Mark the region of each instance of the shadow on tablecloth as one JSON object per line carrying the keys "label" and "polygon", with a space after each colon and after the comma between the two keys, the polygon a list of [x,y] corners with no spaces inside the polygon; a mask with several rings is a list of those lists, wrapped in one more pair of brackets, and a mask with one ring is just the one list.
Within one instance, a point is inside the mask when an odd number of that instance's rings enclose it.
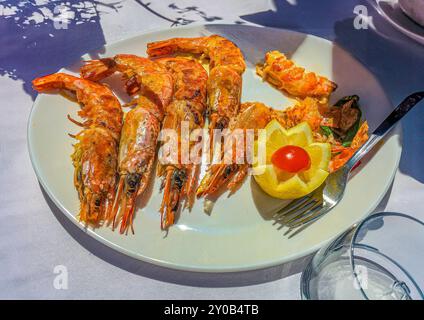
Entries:
{"label": "shadow on tablecloth", "polygon": [[32,88],[31,81],[37,77],[56,72],[64,66],[74,63],[84,54],[104,46],[105,40],[100,22],[100,14],[105,8],[116,11],[121,8],[120,0],[113,3],[98,1],[69,0],[65,3],[61,1],[38,2],[34,1],[23,1],[6,4],[0,16],[0,72],[0,76],[7,76],[15,80],[23,80],[23,90],[35,100],[36,93]]}

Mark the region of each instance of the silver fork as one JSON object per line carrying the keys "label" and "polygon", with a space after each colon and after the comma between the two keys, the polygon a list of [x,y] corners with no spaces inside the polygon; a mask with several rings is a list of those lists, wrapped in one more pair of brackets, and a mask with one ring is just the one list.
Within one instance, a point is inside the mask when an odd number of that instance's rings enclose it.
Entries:
{"label": "silver fork", "polygon": [[424,91],[414,93],[405,98],[396,108],[380,125],[372,134],[364,145],[361,146],[347,163],[341,168],[327,177],[325,184],[314,192],[306,196],[292,202],[274,215],[275,224],[281,224],[280,228],[287,225],[288,229],[284,234],[290,238],[294,236],[305,229],[323,216],[338,204],[343,196],[350,173],[355,164],[360,160],[393,128],[395,124],[415,106],[420,101],[424,98]]}

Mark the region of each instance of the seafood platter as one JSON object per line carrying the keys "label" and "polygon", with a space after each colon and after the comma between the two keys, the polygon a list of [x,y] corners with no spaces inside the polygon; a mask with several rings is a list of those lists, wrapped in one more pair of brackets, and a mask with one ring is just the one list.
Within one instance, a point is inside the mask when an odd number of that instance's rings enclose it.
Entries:
{"label": "seafood platter", "polygon": [[319,190],[331,173],[340,169],[367,140],[370,131],[392,107],[379,83],[369,71],[341,48],[327,40],[290,31],[246,26],[207,25],[171,29],[143,34],[105,47],[101,52],[86,54],[76,66],[47,75],[40,75],[31,83],[38,94],[28,123],[28,137],[31,160],[42,187],[60,210],[89,236],[126,255],[158,265],[185,270],[223,272],[262,268],[300,258],[312,252],[371,212],[390,186],[400,158],[399,127],[385,142],[377,153],[356,167],[342,202],[324,217],[294,237],[286,237],[284,223],[275,218],[277,213],[292,201]]}

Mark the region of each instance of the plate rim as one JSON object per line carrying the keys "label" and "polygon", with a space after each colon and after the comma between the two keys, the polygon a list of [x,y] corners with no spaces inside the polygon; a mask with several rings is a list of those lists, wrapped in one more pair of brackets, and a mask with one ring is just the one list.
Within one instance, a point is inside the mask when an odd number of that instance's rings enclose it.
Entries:
{"label": "plate rim", "polygon": [[[59,210],[75,225],[83,232],[104,245],[122,254],[135,259],[161,267],[174,270],[204,273],[226,273],[250,271],[264,269],[291,262],[305,257],[317,251],[331,241],[333,237],[320,242],[311,247],[307,250],[280,258],[258,263],[254,263],[244,266],[235,266],[231,265],[223,266],[198,266],[186,265],[154,258],[131,251],[105,238],[97,233],[91,228],[85,226],[54,197],[52,192],[43,178],[40,174],[40,169],[34,157],[34,153],[32,143],[32,131],[31,126],[35,111],[40,102],[41,95],[37,95],[33,103],[27,122],[27,146],[32,166],[35,172],[37,179],[46,193]],[[354,222],[352,225],[360,221],[372,213],[387,193],[391,186],[399,166],[403,147],[402,142],[402,136],[401,123],[398,123],[390,134],[397,134],[399,139],[398,153],[395,166],[389,178],[390,183],[385,186],[384,190],[376,200],[371,204],[369,212],[364,212],[360,219]],[[111,46],[115,46],[132,39],[145,35],[157,32],[168,31],[174,29],[193,29],[212,25],[230,27],[234,26],[241,27],[240,25],[234,24],[206,23],[195,23],[190,25],[168,28],[164,27],[151,29],[110,43],[105,43],[102,47]],[[378,84],[381,85],[374,73],[342,47],[333,41],[310,34],[282,28],[276,28],[251,25],[245,25],[251,27],[270,29],[292,33],[311,37],[336,47],[354,60],[376,78]],[[392,102],[387,95],[383,87],[381,87],[388,102],[394,106]],[[346,230],[341,230],[338,234],[342,233]],[[80,57],[84,57],[87,53]],[[99,48],[92,51],[99,50]]]}
{"label": "plate rim", "polygon": [[[401,25],[394,19],[381,7],[380,2],[382,2],[382,0],[376,0],[377,10],[383,18],[387,21],[396,29],[411,39],[423,45],[424,43],[424,36],[416,33],[406,28]],[[411,23],[415,23],[412,19],[407,16],[404,12],[401,12],[405,15],[405,19],[410,19]],[[399,10],[403,11],[400,6],[399,2],[396,2],[396,6],[397,5]]]}

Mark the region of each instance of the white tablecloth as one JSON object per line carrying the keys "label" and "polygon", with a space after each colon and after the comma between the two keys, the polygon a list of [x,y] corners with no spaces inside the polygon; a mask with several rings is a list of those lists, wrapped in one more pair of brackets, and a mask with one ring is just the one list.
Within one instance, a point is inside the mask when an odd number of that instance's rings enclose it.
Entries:
{"label": "white tablecloth", "polygon": [[[36,0],[23,7],[8,1],[0,1],[0,90],[1,96],[0,135],[0,298],[61,298],[78,299],[83,298],[198,299],[300,299],[299,286],[300,274],[307,259],[265,270],[228,274],[202,274],[169,270],[131,259],[105,247],[89,237],[68,221],[42,191],[31,166],[27,149],[26,126],[34,95],[29,83],[33,77],[57,70],[60,66],[70,64],[82,54],[108,43],[155,28],[188,23],[249,23],[291,29],[314,34],[336,41],[348,50],[377,76],[394,104],[413,91],[424,88],[424,48],[397,32],[373,10],[369,1],[311,1],[307,0],[267,1],[222,1],[148,1],[107,1],[102,4],[89,1],[70,1],[69,9],[70,29],[54,29],[52,19],[57,16],[52,5],[60,3]],[[406,213],[423,219],[424,177],[424,104],[411,112],[403,122],[404,146],[402,159],[392,187],[378,209]],[[372,18],[372,25],[367,29],[358,30],[354,28],[354,7],[358,4],[366,5]],[[55,289],[57,266],[65,266],[69,277],[67,289]]]}

